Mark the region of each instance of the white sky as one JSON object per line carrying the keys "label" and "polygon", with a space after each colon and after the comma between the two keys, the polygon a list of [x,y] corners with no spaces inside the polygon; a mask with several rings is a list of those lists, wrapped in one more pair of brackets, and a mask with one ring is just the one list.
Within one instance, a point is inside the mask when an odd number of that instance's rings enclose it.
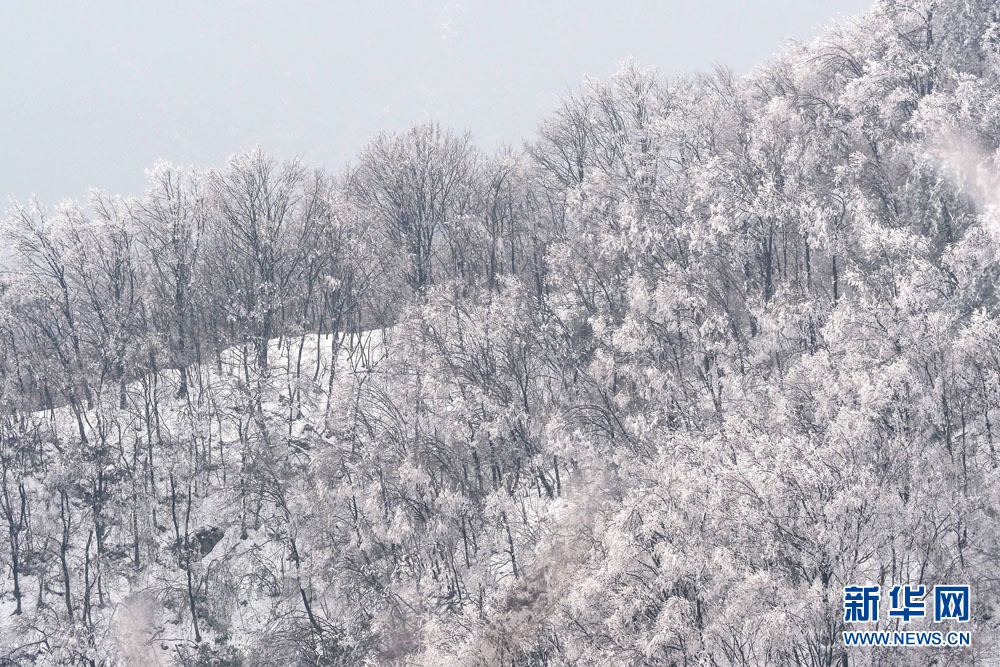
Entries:
{"label": "white sky", "polygon": [[160,157],[180,165],[220,166],[230,154],[259,145],[281,158],[301,154],[309,163],[339,170],[373,134],[433,118],[458,130],[470,129],[480,146],[490,150],[504,142],[520,146],[563,93],[577,86],[584,75],[607,77],[628,56],[667,75],[705,71],[720,62],[742,73],[781,48],[786,38],[809,39],[835,18],[866,10],[870,0],[738,0],[466,1],[430,0],[409,2],[232,0],[76,1],[0,0],[0,209],[9,195],[25,199],[35,193],[44,204],[83,196],[89,187],[136,195],[144,186],[144,171]]}

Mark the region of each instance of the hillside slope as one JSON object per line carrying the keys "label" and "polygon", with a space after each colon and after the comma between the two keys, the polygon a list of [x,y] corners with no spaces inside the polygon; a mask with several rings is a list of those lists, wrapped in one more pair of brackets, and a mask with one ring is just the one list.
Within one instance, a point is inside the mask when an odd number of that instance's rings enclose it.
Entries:
{"label": "hillside slope", "polygon": [[[100,196],[53,213],[15,206],[2,230],[13,252],[0,289],[0,509],[8,533],[0,647],[12,661],[42,664],[330,665],[991,665],[1000,599],[1000,470],[995,431],[1000,420],[1000,208],[1000,5],[983,0],[887,1],[737,78],[728,72],[666,81],[634,64],[565,97],[524,150],[482,156],[466,137],[429,124],[374,138],[349,171],[334,177],[252,151],[209,173],[157,167],[145,196],[127,200]],[[881,586],[880,630],[967,630],[970,647],[846,647],[844,587]],[[970,585],[969,623],[918,618],[905,625],[887,611],[894,586]],[[329,331],[368,331],[341,339]]]}

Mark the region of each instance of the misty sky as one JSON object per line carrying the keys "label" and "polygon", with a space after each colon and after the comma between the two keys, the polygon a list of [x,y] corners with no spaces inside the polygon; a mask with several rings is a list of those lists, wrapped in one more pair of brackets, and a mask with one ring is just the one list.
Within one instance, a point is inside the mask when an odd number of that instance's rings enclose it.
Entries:
{"label": "misty sky", "polygon": [[45,204],[83,196],[90,186],[121,194],[138,194],[144,188],[144,171],[159,157],[180,165],[218,166],[230,155],[258,144],[280,157],[301,155],[310,163],[338,169],[377,131],[401,129],[413,122],[434,119],[449,127],[471,130],[479,145],[491,150],[503,142],[520,145],[564,92],[577,86],[583,75],[608,76],[628,56],[667,75],[705,71],[720,62],[742,73],[780,48],[786,38],[808,39],[835,18],[865,10],[870,0],[647,0],[632,2],[510,2],[280,2],[264,0],[126,2],[1,0],[0,17],[0,198],[37,196]]}

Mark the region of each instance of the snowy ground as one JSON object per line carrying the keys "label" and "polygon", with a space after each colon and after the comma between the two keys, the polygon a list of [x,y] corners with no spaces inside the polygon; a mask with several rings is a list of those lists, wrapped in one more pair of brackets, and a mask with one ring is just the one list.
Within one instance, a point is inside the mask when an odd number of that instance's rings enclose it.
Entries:
{"label": "snowy ground", "polygon": [[[239,646],[260,633],[270,621],[282,615],[284,601],[297,601],[288,574],[287,548],[263,525],[241,525],[233,481],[240,428],[250,418],[242,408],[255,389],[247,384],[245,361],[253,359],[253,351],[246,346],[225,349],[219,360],[188,368],[190,393],[185,400],[176,397],[180,374],[175,368],[128,385],[129,409],[121,410],[102,399],[82,416],[89,439],[95,443],[111,416],[131,415],[133,432],[115,440],[131,444],[140,457],[147,451],[148,429],[134,418],[151,393],[157,397],[162,441],[191,444],[204,457],[216,457],[210,475],[196,478],[190,514],[184,517],[189,535],[214,533],[215,545],[204,542],[203,554],[195,547],[196,569],[204,586],[209,572],[215,580],[231,581],[238,598],[233,610],[217,624],[202,621],[202,642]],[[186,571],[178,566],[170,507],[170,473],[183,477],[183,465],[154,448],[157,465],[157,506],[151,510],[156,525],[142,525],[142,568],[106,568],[103,606],[91,590],[93,627],[107,629],[105,636],[60,638],[69,645],[114,645],[129,665],[172,665],[177,654],[193,649],[190,615],[185,607]],[[270,341],[268,370],[263,381],[262,406],[264,414],[298,412],[284,423],[298,431],[321,427],[327,407],[324,390],[331,386],[331,375],[371,373],[388,354],[387,333],[377,330],[342,337],[334,335],[285,337]],[[10,573],[0,585],[0,655],[29,645],[20,655],[34,654],[31,644],[53,664],[65,656],[50,654],[44,648],[47,627],[59,628],[58,616],[66,614],[61,581],[40,581],[27,563],[21,577],[23,615],[16,616]],[[51,460],[65,459],[79,439],[77,421],[69,407],[32,413],[31,420],[48,431]],[[93,589],[92,575],[94,547],[87,543],[86,531],[76,527],[68,557],[77,608],[86,580]],[[34,506],[50,483],[34,478],[25,481]],[[121,524],[109,536],[116,547],[129,540]],[[75,507],[74,525],[85,525],[89,519],[86,507]],[[37,508],[38,521],[54,521],[52,498],[43,517]],[[230,610],[204,609],[206,616]],[[151,523],[150,515],[144,512],[139,521]]]}

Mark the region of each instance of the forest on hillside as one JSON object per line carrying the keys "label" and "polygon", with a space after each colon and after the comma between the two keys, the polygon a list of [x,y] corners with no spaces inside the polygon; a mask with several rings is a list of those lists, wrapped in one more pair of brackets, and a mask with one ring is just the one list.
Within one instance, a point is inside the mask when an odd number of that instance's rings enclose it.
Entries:
{"label": "forest on hillside", "polygon": [[[994,0],[880,0],[872,10],[785,50],[743,77],[724,70],[668,80],[630,61],[608,80],[584,80],[521,146],[485,155],[470,136],[430,123],[375,137],[347,167],[332,173],[254,150],[215,168],[153,166],[141,197],[96,193],[55,206],[14,202],[0,229],[0,665],[447,665],[531,667],[605,665],[996,665],[1000,582],[1000,369],[1000,5]],[[845,647],[844,587],[970,585],[971,647]],[[900,629],[900,620],[882,615],[878,629]],[[936,630],[930,617],[906,625]]]}

